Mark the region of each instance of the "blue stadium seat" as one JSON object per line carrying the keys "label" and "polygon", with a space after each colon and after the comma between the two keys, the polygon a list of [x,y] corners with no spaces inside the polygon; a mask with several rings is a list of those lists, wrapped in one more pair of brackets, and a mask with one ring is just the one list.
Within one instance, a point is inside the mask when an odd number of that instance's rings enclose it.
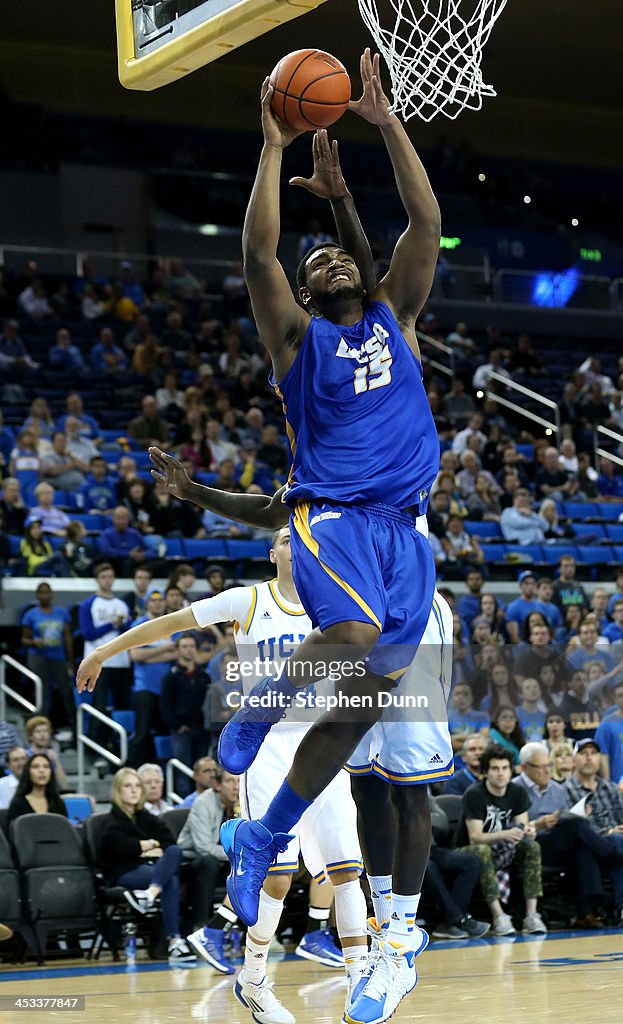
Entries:
{"label": "blue stadium seat", "polygon": [[465,520],[465,526],[468,533],[477,537],[485,539],[490,538],[502,538],[502,532],[499,523],[486,521],[473,521]]}
{"label": "blue stadium seat", "polygon": [[157,759],[160,761],[164,761],[173,757],[173,746],[171,737],[167,735],[165,736],[154,736],[154,742]]}
{"label": "blue stadium seat", "polygon": [[269,544],[268,540],[257,540],[236,539],[225,541],[227,553],[231,559],[237,560],[244,559],[260,559],[265,560],[268,558]]}
{"label": "blue stadium seat", "polygon": [[63,537],[50,536],[47,538],[52,547],[53,551],[58,551],[62,546],[65,541]]}
{"label": "blue stadium seat", "polygon": [[507,553],[510,554],[517,555],[528,560],[530,559],[534,562],[543,562],[544,560],[542,552],[543,548],[539,545],[527,545],[509,544],[507,547]]}
{"label": "blue stadium seat", "polygon": [[[163,538],[163,541],[166,545],[166,557],[175,558],[180,558],[184,557],[183,546],[183,541],[179,538]],[[148,548],[153,556],[157,555],[158,547],[161,541],[147,534],[144,538]]]}
{"label": "blue stadium seat", "polygon": [[623,563],[623,546],[614,546],[614,558],[615,562],[619,563]]}
{"label": "blue stadium seat", "polygon": [[206,558],[215,559],[228,557],[227,552],[226,543],[224,539],[184,539],[184,554],[186,558],[193,559]]}
{"label": "blue stadium seat", "polygon": [[54,504],[59,507],[68,506],[71,504],[70,493],[65,490],[60,489],[55,491],[54,498]]}
{"label": "blue stadium seat", "polygon": [[13,535],[9,535],[10,555],[12,557],[18,556],[20,552],[21,537]]}
{"label": "blue stadium seat", "polygon": [[115,722],[123,727],[129,735],[133,734],[135,730],[136,720],[136,712],[132,710],[113,710],[111,713],[111,717]]}
{"label": "blue stadium seat", "polygon": [[68,819],[72,825],[79,825],[93,813],[93,806],[90,798],[85,795],[64,795],[62,799],[66,807]]}
{"label": "blue stadium seat", "polygon": [[495,562],[503,562],[504,560],[507,548],[505,544],[497,544],[495,545],[483,543],[480,546],[486,561]]}
{"label": "blue stadium seat", "polygon": [[597,506],[584,502],[571,502],[564,502],[564,514],[572,519],[584,520],[588,515],[602,515]]}
{"label": "blue stadium seat", "polygon": [[[573,528],[579,543],[584,538],[591,536],[600,540],[605,540],[607,535],[606,529],[602,524],[596,523],[574,523]],[[622,525],[620,538],[623,542],[623,527]]]}
{"label": "blue stadium seat", "polygon": [[132,450],[131,456],[135,461],[137,466],[137,470],[141,471],[149,468],[151,465],[149,454],[146,450]]}
{"label": "blue stadium seat", "polygon": [[605,528],[605,532],[608,539],[616,543],[623,543],[623,523],[612,524],[608,523]]}
{"label": "blue stadium seat", "polygon": [[570,555],[579,560],[578,550],[573,545],[565,544],[556,544],[558,545],[544,546],[542,550],[543,550],[544,561],[550,564],[557,564],[563,555]]}
{"label": "blue stadium seat", "polygon": [[617,503],[599,504],[598,506],[594,506],[595,510],[594,514],[601,516],[609,522],[618,522],[619,516],[623,514],[623,503]]}
{"label": "blue stadium seat", "polygon": [[[118,429],[104,428],[100,428],[100,433],[102,438],[104,442],[114,442],[119,437],[122,432]],[[104,452],[101,454],[105,454]]]}
{"label": "blue stadium seat", "polygon": [[613,549],[607,545],[599,546],[581,546],[578,548],[579,562],[589,565],[606,564],[613,561]]}
{"label": "blue stadium seat", "polygon": [[198,482],[205,486],[211,486],[217,478],[217,473],[194,473],[194,479]]}
{"label": "blue stadium seat", "polygon": [[[79,513],[74,513],[71,519],[82,522],[82,523],[87,532],[98,532],[102,529],[101,522],[101,518],[99,514]],[[109,521],[104,528],[106,528],[112,524]]]}
{"label": "blue stadium seat", "polygon": [[516,448],[519,454],[523,454],[527,458],[531,460],[534,458],[534,445],[530,444],[516,444]]}

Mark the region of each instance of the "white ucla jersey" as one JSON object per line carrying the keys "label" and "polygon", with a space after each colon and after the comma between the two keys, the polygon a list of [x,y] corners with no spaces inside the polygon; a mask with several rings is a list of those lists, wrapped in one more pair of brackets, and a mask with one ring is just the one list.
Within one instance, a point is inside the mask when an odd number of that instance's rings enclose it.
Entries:
{"label": "white ucla jersey", "polygon": [[[290,657],[312,629],[311,622],[301,603],[288,602],[280,592],[276,579],[248,587],[232,589],[216,596],[192,603],[191,607],[198,624],[203,627],[215,623],[227,621],[233,622],[237,652],[240,660],[243,694],[248,694],[255,684]],[[279,724],[298,724],[307,729],[311,721],[318,717],[318,710],[300,706],[286,712]],[[245,674],[245,666],[249,666],[249,671]]]}

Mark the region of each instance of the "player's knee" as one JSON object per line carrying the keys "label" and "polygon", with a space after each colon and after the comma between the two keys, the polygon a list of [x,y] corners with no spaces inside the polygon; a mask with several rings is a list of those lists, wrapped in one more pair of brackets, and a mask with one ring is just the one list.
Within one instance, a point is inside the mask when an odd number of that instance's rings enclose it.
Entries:
{"label": "player's knee", "polygon": [[414,820],[423,818],[430,823],[430,813],[428,801],[427,787],[423,785],[392,785],[390,794],[391,800],[399,819]]}
{"label": "player's knee", "polygon": [[358,653],[366,655],[376,643],[380,635],[380,631],[374,624],[357,621],[349,621],[334,624],[323,631],[323,636],[326,642],[337,645],[347,645],[356,649]]}
{"label": "player's knee", "polygon": [[289,874],[274,873],[267,876],[264,882],[263,887],[266,893],[272,898],[280,901],[284,899],[289,891],[293,875]]}
{"label": "player's knee", "polygon": [[330,878],[331,884],[335,887],[357,880],[359,876],[358,870],[354,869],[349,869],[336,872],[330,874]]}

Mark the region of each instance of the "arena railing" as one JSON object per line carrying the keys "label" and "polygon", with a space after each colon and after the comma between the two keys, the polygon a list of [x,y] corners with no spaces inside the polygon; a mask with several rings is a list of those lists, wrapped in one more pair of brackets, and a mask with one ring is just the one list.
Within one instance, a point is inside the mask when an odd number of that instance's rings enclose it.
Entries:
{"label": "arena railing", "polygon": [[[9,698],[29,712],[35,714],[42,710],[43,700],[43,683],[41,677],[6,653],[0,657],[0,721],[6,721],[6,698]],[[13,668],[33,681],[35,690],[33,703],[6,683],[6,669],[7,665]]]}
{"label": "arena railing", "polygon": [[549,409],[553,410],[554,421],[547,420],[536,413],[508,399],[496,392],[489,389],[485,392],[486,396],[501,405],[512,410],[517,414],[545,428],[546,435],[556,434],[556,444],[560,445],[560,411],[556,402],[513,380],[493,371],[488,379],[496,381],[508,388],[524,395],[534,402],[539,403]]}
{"label": "arena railing", "polygon": [[[594,442],[595,463],[597,464],[597,456],[606,459],[620,466],[623,466],[623,441],[623,435],[599,424],[595,429],[593,434]],[[619,446],[619,456],[599,445],[599,439],[600,435],[608,438],[617,442]]]}
{"label": "arena railing", "polygon": [[452,348],[434,338],[429,336],[422,332],[418,331],[416,333],[419,342],[434,349],[439,352],[448,357],[448,364],[443,364],[436,360],[427,357],[427,363],[440,372],[450,377],[454,376],[455,365],[454,352]]}
{"label": "arena railing", "polygon": [[[77,760],[78,792],[84,792],[85,780],[85,748],[89,747],[116,768],[122,767],[126,763],[128,752],[128,734],[125,728],[98,709],[88,704],[84,703],[77,706],[77,728],[76,732],[77,746]],[[117,734],[120,739],[120,753],[117,755],[108,750],[86,735],[84,728],[84,715],[89,715]]]}
{"label": "arena railing", "polygon": [[191,768],[177,758],[173,757],[168,760],[165,769],[166,793],[166,800],[174,804],[181,804],[185,798],[177,793],[174,788],[174,773],[175,769],[193,779],[193,772]]}

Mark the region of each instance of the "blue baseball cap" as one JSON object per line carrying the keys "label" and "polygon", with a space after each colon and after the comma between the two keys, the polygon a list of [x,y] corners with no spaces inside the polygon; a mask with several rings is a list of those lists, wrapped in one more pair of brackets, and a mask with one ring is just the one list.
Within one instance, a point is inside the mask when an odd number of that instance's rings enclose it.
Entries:
{"label": "blue baseball cap", "polygon": [[533,571],[529,570],[525,570],[520,572],[518,576],[518,583],[522,583],[525,579],[530,578],[536,579],[536,575]]}

